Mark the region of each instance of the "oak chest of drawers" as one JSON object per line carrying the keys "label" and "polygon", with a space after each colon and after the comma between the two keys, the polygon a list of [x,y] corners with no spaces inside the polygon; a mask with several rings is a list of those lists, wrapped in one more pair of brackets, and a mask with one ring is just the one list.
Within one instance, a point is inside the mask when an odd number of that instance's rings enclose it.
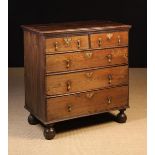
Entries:
{"label": "oak chest of drawers", "polygon": [[24,31],[24,53],[25,75],[25,107],[30,113],[28,120],[29,124],[36,124],[40,122],[45,126],[44,131],[44,135],[46,139],[52,139],[56,135],[53,127],[54,123],[74,118],[87,116],[110,111],[113,110],[118,110],[120,111],[116,118],[117,122],[122,123],[126,122],[127,117],[124,112],[129,105],[128,101],[129,96],[128,87],[129,82],[128,79],[128,34],[131,26],[113,22],[91,21],[84,22],[62,23],[43,25],[28,25],[22,26]]}

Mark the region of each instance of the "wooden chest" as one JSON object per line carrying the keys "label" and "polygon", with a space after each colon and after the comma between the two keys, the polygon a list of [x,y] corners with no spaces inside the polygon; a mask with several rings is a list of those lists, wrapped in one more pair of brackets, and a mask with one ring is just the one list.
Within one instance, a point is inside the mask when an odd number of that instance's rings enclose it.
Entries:
{"label": "wooden chest", "polygon": [[62,23],[42,25],[28,25],[22,26],[24,33],[24,53],[25,75],[25,107],[30,113],[28,120],[29,124],[36,124],[40,122],[45,126],[44,135],[46,139],[52,139],[55,134],[53,124],[60,121],[97,114],[114,110],[118,110],[120,111],[116,118],[117,122],[122,123],[126,122],[127,117],[124,112],[129,105],[128,99],[129,97],[128,86],[129,82],[128,65],[128,34],[131,26],[113,22],[91,21],[84,22]]}

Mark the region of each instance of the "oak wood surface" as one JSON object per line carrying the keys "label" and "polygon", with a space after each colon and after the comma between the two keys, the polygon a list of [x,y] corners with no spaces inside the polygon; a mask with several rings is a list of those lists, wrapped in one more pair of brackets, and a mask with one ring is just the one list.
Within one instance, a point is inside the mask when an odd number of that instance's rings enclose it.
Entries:
{"label": "oak wood surface", "polygon": [[68,71],[80,69],[95,67],[112,65],[127,64],[128,62],[128,48],[116,48],[112,49],[97,50],[91,51],[86,51],[71,53],[60,54],[52,55],[46,55],[46,72],[48,73],[53,72]]}
{"label": "oak wood surface", "polygon": [[[81,91],[99,88],[107,87],[115,85],[123,84],[127,84],[128,82],[128,66],[118,66],[120,67],[115,67],[102,69],[98,69],[87,71],[59,75],[49,75],[46,77],[46,81],[47,95],[51,95],[64,94],[79,91],[77,92]],[[111,79],[111,83],[109,83],[110,81],[110,77]],[[69,86],[69,90],[68,88]]]}
{"label": "oak wood surface", "polygon": [[[30,112],[36,118],[46,125],[55,122],[99,113],[111,110],[116,110],[128,108],[128,86],[123,86],[128,84],[128,32],[131,26],[129,25],[112,22],[96,21],[89,21],[87,22],[59,23],[59,24],[29,25],[22,26],[24,30],[24,52],[25,74],[25,106]],[[102,42],[98,42],[100,38]]]}
{"label": "oak wood surface", "polygon": [[45,65],[44,56],[42,43],[43,41],[42,37],[40,37],[36,34],[35,34],[25,31],[24,34],[24,64],[25,72],[24,70],[25,78],[25,108],[30,109],[28,110],[38,118],[42,120],[45,120],[45,80],[44,75],[45,77],[45,69],[44,71]]}
{"label": "oak wood surface", "polygon": [[59,23],[39,24],[35,25],[22,25],[23,29],[34,32],[46,35],[47,34],[58,33],[56,34],[66,33],[83,32],[90,32],[103,30],[108,31],[106,30],[111,30],[115,29],[120,30],[129,30],[131,26],[129,25],[115,22],[107,21],[79,21],[77,22]]}
{"label": "oak wood surface", "polygon": [[[113,108],[121,108],[124,106],[128,106],[128,86],[121,86],[123,87],[119,87],[102,90],[87,92],[88,93],[83,93],[67,96],[60,97],[48,99],[47,102],[47,120],[50,121],[58,121],[65,118],[70,118],[82,115],[87,115],[95,113],[100,113],[98,112],[110,110]],[[110,99],[111,101],[108,100]]]}
{"label": "oak wood surface", "polygon": [[[95,49],[98,48],[103,48],[112,47],[121,46],[128,45],[128,31],[125,31],[121,32],[116,32],[106,33],[92,34],[90,37],[91,44],[91,48]],[[99,47],[99,39],[101,39],[101,44]]]}
{"label": "oak wood surface", "polygon": [[[89,48],[88,35],[82,36],[74,36],[68,37],[66,34],[66,36],[59,38],[50,38],[46,39],[46,53],[53,53],[57,52],[58,53],[64,51],[69,51],[80,50],[87,49]],[[68,44],[65,42],[68,40]],[[78,41],[80,41],[79,44],[78,46]],[[57,41],[57,45],[56,44]],[[55,47],[57,46],[57,48]],[[66,38],[66,41],[65,40]]]}

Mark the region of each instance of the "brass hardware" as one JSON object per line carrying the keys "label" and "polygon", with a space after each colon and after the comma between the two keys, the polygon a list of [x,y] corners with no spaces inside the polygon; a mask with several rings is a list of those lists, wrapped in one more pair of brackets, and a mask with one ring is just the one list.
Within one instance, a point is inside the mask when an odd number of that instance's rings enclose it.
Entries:
{"label": "brass hardware", "polygon": [[71,64],[71,60],[70,59],[66,59],[68,60],[65,60],[67,70],[69,68]]}
{"label": "brass hardware", "polygon": [[91,78],[93,74],[93,72],[87,72],[86,75],[88,78]]}
{"label": "brass hardware", "polygon": [[68,112],[71,112],[72,108],[71,104],[70,106],[69,104],[67,107]]}
{"label": "brass hardware", "polygon": [[91,52],[85,52],[85,57],[88,58],[92,58],[92,54],[94,53]]}
{"label": "brass hardware", "polygon": [[107,33],[107,39],[110,40],[113,36],[113,34],[111,33]]}
{"label": "brass hardware", "polygon": [[102,38],[98,38],[98,46],[101,47],[102,43]]}
{"label": "brass hardware", "polygon": [[66,83],[67,87],[67,91],[70,91],[71,87],[71,81],[67,81]]}
{"label": "brass hardware", "polygon": [[107,83],[111,84],[112,80],[112,75],[110,74],[108,74],[108,78],[109,82]]}
{"label": "brass hardware", "polygon": [[109,54],[105,57],[107,57],[109,63],[111,63],[112,59],[112,55],[110,54]]}
{"label": "brass hardware", "polygon": [[81,45],[80,40],[77,40],[77,45],[78,49],[79,49]]}
{"label": "brass hardware", "polygon": [[88,92],[86,95],[86,97],[90,99],[91,98],[94,96],[94,92]]}
{"label": "brass hardware", "polygon": [[125,53],[124,56],[127,57],[128,57],[128,53]]}
{"label": "brass hardware", "polygon": [[109,104],[111,104],[112,100],[112,97],[107,97],[108,103]]}
{"label": "brass hardware", "polygon": [[118,36],[118,45],[120,45],[121,41],[120,36]]}
{"label": "brass hardware", "polygon": [[55,42],[55,51],[59,50],[58,49],[58,42]]}
{"label": "brass hardware", "polygon": [[64,38],[65,43],[67,47],[69,47],[72,39],[67,37],[68,38]]}

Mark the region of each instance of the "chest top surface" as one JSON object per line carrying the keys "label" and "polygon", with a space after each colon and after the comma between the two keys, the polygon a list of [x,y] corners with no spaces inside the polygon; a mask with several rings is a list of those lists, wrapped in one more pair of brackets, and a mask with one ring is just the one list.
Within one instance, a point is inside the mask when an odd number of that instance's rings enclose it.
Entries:
{"label": "chest top surface", "polygon": [[70,32],[68,33],[75,32],[89,32],[109,30],[127,30],[132,26],[124,24],[115,22],[107,21],[77,21],[77,22],[59,23],[40,24],[34,25],[22,25],[22,27],[25,31],[26,30],[41,34],[57,33],[61,33]]}

